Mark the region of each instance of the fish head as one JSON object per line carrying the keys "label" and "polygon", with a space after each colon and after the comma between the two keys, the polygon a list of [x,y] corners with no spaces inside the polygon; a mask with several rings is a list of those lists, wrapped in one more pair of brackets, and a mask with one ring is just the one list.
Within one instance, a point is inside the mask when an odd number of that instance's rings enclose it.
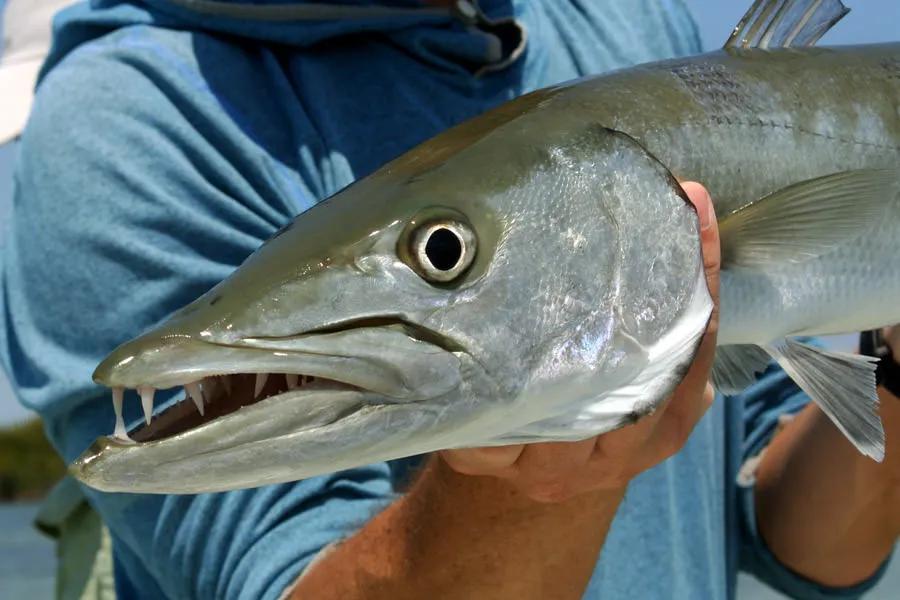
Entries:
{"label": "fish head", "polygon": [[173,406],[129,435],[99,438],[71,467],[82,482],[107,491],[191,493],[241,488],[293,480],[364,464],[447,448],[502,443],[538,423],[567,416],[632,383],[645,372],[655,343],[675,330],[696,293],[697,272],[702,273],[695,214],[672,176],[630,137],[600,126],[587,127],[573,119],[513,119],[501,110],[435,138],[307,211],[277,233],[228,278],[155,329],[116,349],[95,371],[94,381],[113,388],[155,389],[202,383],[204,416],[185,403]]}

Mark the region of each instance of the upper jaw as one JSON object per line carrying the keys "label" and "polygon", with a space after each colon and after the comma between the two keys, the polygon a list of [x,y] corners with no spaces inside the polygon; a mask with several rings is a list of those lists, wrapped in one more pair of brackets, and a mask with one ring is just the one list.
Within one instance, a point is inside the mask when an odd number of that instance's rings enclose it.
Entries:
{"label": "upper jaw", "polygon": [[95,382],[114,388],[164,388],[187,385],[211,376],[244,373],[287,373],[330,379],[396,399],[425,399],[441,395],[459,384],[459,362],[454,354],[434,344],[413,337],[401,326],[378,326],[276,338],[245,337],[228,345],[187,336],[142,337],[120,347],[98,366],[94,374]]}

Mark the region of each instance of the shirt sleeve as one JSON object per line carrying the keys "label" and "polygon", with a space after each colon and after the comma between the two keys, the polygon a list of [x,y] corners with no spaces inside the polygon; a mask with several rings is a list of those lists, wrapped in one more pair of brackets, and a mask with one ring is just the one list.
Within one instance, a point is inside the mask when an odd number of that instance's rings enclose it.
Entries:
{"label": "shirt sleeve", "polygon": [[[0,311],[0,355],[21,399],[43,417],[49,437],[67,462],[77,457],[96,437],[110,433],[115,423],[108,391],[93,384],[90,377],[98,361],[116,346],[158,322],[223,279],[294,214],[313,204],[313,197],[294,168],[263,147],[279,135],[278,114],[271,114],[272,124],[242,117],[241,106],[227,105],[209,89],[190,61],[197,34],[135,27],[80,47],[49,73],[40,86],[31,119],[18,152],[11,233],[4,251]],[[119,592],[131,598],[277,599],[323,547],[352,533],[394,497],[388,464],[375,465],[292,483],[226,493],[176,496],[101,493],[85,487],[87,497],[109,527],[114,540]],[[126,397],[126,421],[135,422],[141,414],[136,396]],[[158,402],[174,401],[161,394]]]}
{"label": "shirt sleeve", "polygon": [[773,366],[766,371],[757,383],[738,396],[729,400],[743,403],[744,419],[743,464],[737,477],[737,508],[741,539],[739,554],[739,567],[791,598],[802,600],[815,600],[856,599],[871,589],[879,582],[887,567],[887,561],[868,579],[855,586],[840,588],[828,587],[810,580],[794,572],[780,562],[767,546],[757,527],[754,498],[756,466],[762,453],[776,432],[780,423],[801,411],[811,401],[781,369]]}

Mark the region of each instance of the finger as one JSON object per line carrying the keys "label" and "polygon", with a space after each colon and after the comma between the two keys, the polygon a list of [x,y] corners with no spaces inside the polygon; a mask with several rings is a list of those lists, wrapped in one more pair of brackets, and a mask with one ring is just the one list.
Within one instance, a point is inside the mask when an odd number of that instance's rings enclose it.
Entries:
{"label": "finger", "polygon": [[560,502],[587,488],[587,482],[583,480],[583,470],[593,451],[596,437],[575,442],[556,442],[527,444],[516,463],[518,487],[533,499],[544,502]]}
{"label": "finger", "polygon": [[663,418],[672,399],[672,395],[664,399],[652,412],[625,426],[602,434],[597,437],[590,461],[611,461],[618,464],[641,452],[654,433],[659,422]]}
{"label": "finger", "polygon": [[510,477],[516,472],[514,465],[524,449],[524,445],[519,445],[444,450],[439,453],[443,459],[453,470],[466,475],[490,475],[498,477]]}
{"label": "finger", "polygon": [[688,371],[674,393],[672,399],[654,433],[652,453],[668,456],[681,448],[696,425],[714,401],[714,392],[708,382],[714,359],[718,327],[719,275],[721,256],[719,236],[713,203],[706,189],[697,182],[683,182],[683,188],[696,208],[700,219],[702,253],[707,284],[713,303],[713,311],[697,352]]}
{"label": "finger", "polygon": [[620,487],[642,470],[658,461],[653,461],[654,447],[653,440],[659,423],[664,417],[672,397],[670,396],[652,413],[643,417],[634,423],[598,436],[586,469],[587,477],[592,482],[594,488],[606,488],[611,489]]}
{"label": "finger", "polygon": [[680,451],[703,416],[713,403],[715,395],[713,388],[710,383],[704,383],[701,390],[691,389],[685,389],[677,391],[667,412],[659,422],[652,440],[652,460],[659,462]]}
{"label": "finger", "polygon": [[719,272],[721,265],[720,242],[713,203],[707,191],[701,184],[694,182],[683,182],[683,187],[690,200],[696,207],[701,223],[701,242],[705,273],[710,294],[714,305],[707,328],[697,354],[684,381],[694,390],[701,393],[709,376],[715,354],[716,337],[718,329],[719,305]]}
{"label": "finger", "polygon": [[896,360],[900,361],[900,325],[893,325],[895,326],[885,328],[883,331],[884,338],[889,348],[892,352]]}
{"label": "finger", "polygon": [[719,283],[719,272],[721,265],[721,258],[720,241],[714,207],[708,192],[700,183],[687,181],[682,184],[683,188],[696,209],[700,220],[700,233],[703,259],[708,288],[714,304],[714,308],[710,320],[710,333],[716,334],[718,327]]}

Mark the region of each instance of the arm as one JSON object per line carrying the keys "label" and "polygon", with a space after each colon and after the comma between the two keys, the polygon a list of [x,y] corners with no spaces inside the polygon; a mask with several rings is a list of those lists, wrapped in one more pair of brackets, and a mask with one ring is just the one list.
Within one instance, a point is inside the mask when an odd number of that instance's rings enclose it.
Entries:
{"label": "arm", "polygon": [[[879,387],[880,408],[887,440],[887,454],[884,462],[879,464],[859,454],[816,406],[810,404],[772,441],[761,462],[757,476],[756,509],[760,532],[777,558],[794,571],[812,580],[828,586],[843,587],[854,585],[870,577],[887,558],[900,532],[900,400]],[[897,357],[899,348],[900,328],[895,328],[893,347]]]}
{"label": "arm", "polygon": [[297,584],[291,597],[324,599],[450,597],[509,598],[580,598],[590,578],[599,551],[623,493],[619,490],[594,491],[554,504],[536,502],[507,482],[493,477],[471,477],[454,472],[443,460],[433,457],[409,492],[370,522],[359,533],[327,553]]}
{"label": "arm", "polygon": [[[717,321],[715,314],[694,365],[666,406],[633,426],[580,442],[447,451],[432,459],[408,493],[353,536],[323,555],[295,584],[293,599],[359,599],[443,597],[515,598],[581,598],[595,566],[596,560],[630,479],[678,451],[714,397],[707,380],[714,353]],[[718,237],[708,195],[696,185],[684,184],[702,216],[704,255],[710,287],[715,297],[717,291]]]}

